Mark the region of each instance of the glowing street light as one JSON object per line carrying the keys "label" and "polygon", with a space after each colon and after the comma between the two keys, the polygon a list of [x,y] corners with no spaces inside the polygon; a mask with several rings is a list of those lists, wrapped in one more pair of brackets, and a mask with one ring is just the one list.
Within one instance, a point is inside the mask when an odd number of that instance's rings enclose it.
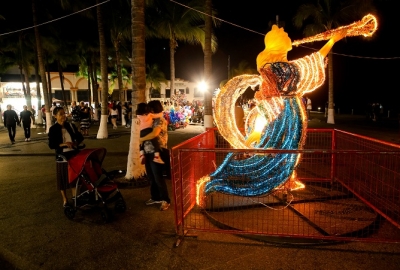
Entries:
{"label": "glowing street light", "polygon": [[207,91],[208,87],[208,86],[205,81],[202,81],[198,83],[198,88],[199,88],[202,93],[203,91],[203,93]]}

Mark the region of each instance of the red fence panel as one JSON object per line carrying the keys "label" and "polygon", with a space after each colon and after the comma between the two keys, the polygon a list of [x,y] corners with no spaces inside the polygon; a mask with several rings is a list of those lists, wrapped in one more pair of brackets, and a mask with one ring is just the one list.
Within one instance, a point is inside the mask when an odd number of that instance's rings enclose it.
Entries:
{"label": "red fence panel", "polygon": [[[251,234],[270,236],[332,240],[344,240],[400,242],[399,218],[400,178],[400,147],[364,137],[336,130],[308,130],[305,149],[288,151],[274,150],[232,149],[216,130],[210,130],[177,146],[172,149],[173,187],[175,202],[176,232],[182,236],[189,230],[193,230],[224,233]],[[287,183],[301,183],[305,186],[300,189],[294,189],[292,184],[287,184],[264,195],[246,197],[217,192],[205,194],[203,181],[208,181],[208,177],[223,161],[229,153],[234,153],[233,158],[240,158],[249,155],[273,155],[285,153],[298,154],[301,159],[296,168],[296,179]],[[230,176],[228,171],[227,178],[239,186],[250,184],[246,177]]]}
{"label": "red fence panel", "polygon": [[192,152],[188,152],[182,157],[180,150],[185,149],[194,149],[198,148],[213,149],[215,146],[215,137],[213,129],[208,131],[188,140],[183,143],[176,146],[171,150],[172,185],[173,187],[175,204],[175,221],[177,226],[182,224],[181,228],[183,228],[184,217],[191,209],[195,204],[195,200],[194,193],[190,191],[195,189],[195,184],[203,172],[200,173],[201,170],[211,172],[213,168],[208,162],[208,168],[205,164],[204,160],[215,161],[215,153],[210,151],[206,153]]}
{"label": "red fence panel", "polygon": [[[357,151],[351,155],[337,155],[336,178],[347,188],[360,199],[397,227],[400,229],[400,146],[341,131],[336,131],[336,139],[337,137],[336,149]],[[350,160],[349,156],[356,156]]]}

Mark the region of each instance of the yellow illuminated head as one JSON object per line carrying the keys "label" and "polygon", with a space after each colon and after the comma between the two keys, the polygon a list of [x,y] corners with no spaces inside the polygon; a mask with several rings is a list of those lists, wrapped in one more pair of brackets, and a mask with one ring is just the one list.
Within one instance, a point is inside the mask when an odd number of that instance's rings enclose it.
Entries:
{"label": "yellow illuminated head", "polygon": [[266,34],[264,41],[265,45],[265,49],[258,55],[257,60],[257,68],[258,70],[263,67],[267,63],[282,61],[287,61],[287,52],[292,49],[292,44],[291,40],[288,35],[283,28],[279,28],[277,25],[273,25],[271,30]]}
{"label": "yellow illuminated head", "polygon": [[288,35],[284,30],[283,28],[279,28],[277,25],[273,25],[271,30],[266,34],[264,41],[266,50],[271,50],[276,51],[287,52],[291,50],[292,49],[292,45],[291,40]]}

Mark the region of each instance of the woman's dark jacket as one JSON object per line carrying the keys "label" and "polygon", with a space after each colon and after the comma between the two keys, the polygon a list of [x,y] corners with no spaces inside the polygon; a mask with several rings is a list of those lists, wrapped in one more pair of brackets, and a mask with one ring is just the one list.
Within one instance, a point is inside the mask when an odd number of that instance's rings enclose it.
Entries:
{"label": "woman's dark jacket", "polygon": [[[59,146],[59,145],[63,143],[62,127],[57,121],[55,124],[50,127],[48,136],[49,138],[49,145],[50,149],[54,149],[56,150],[56,154],[62,154],[63,152],[63,148]],[[69,134],[70,134],[72,141],[77,143],[78,146],[84,139],[82,134],[80,133],[75,125],[66,121],[65,123],[64,121],[64,127]]]}

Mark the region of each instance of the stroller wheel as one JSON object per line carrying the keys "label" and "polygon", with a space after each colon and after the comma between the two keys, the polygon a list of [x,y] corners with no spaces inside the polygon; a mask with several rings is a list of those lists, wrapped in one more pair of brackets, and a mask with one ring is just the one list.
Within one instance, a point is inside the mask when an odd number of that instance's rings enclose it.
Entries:
{"label": "stroller wheel", "polygon": [[75,216],[76,210],[69,206],[68,206],[64,209],[64,213],[68,219],[72,220]]}
{"label": "stroller wheel", "polygon": [[116,201],[114,209],[115,209],[115,212],[120,213],[122,213],[126,211],[126,204],[124,200],[120,198]]}
{"label": "stroller wheel", "polygon": [[111,220],[111,214],[107,208],[103,209],[101,211],[101,216],[104,224],[110,222]]}

